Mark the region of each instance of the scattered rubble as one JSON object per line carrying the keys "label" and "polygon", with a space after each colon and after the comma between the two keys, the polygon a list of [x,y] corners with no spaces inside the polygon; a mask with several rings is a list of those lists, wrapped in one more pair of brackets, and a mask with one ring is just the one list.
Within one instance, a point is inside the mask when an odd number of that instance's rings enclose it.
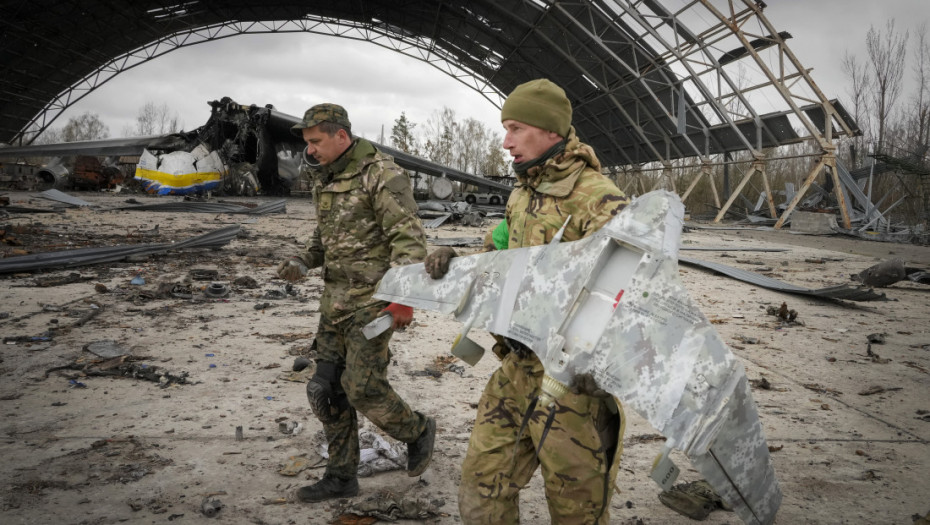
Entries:
{"label": "scattered rubble", "polygon": [[[280,257],[295,250],[314,225],[307,199],[288,198],[286,213],[267,215],[117,209],[125,195],[80,194],[92,206],[64,207],[51,214],[7,213],[0,228],[0,265],[27,251],[171,245],[165,252],[67,267],[20,269],[0,273],[0,332],[0,408],[4,415],[1,506],[10,521],[132,522],[189,519],[274,523],[297,519],[312,524],[392,519],[447,524],[458,522],[455,500],[459,473],[481,389],[497,363],[490,352],[473,368],[448,355],[448,346],[460,326],[446,317],[417,311],[415,325],[391,339],[391,383],[440,424],[436,453],[427,475],[412,485],[404,471],[406,447],[382,435],[365,440],[366,470],[359,497],[324,505],[296,504],[293,490],[319,476],[325,465],[320,427],[306,403],[304,384],[313,372],[321,281],[317,271],[304,283],[286,284],[273,274]],[[736,352],[749,377],[767,433],[786,498],[778,521],[905,521],[921,500],[920,473],[929,468],[930,408],[915,394],[930,372],[926,323],[927,295],[907,280],[884,290],[894,300],[859,306],[809,293],[889,256],[888,244],[866,255],[849,249],[795,248],[698,229],[686,235],[691,247],[717,246],[766,254],[747,268],[773,267],[783,281],[763,283],[709,272],[690,264],[680,267],[684,281],[727,342],[740,343]],[[621,523],[671,523],[684,519],[660,500],[658,489],[644,476],[665,439],[629,411],[618,486],[625,496],[613,498],[612,520]],[[488,214],[481,228],[450,221],[430,231],[430,247],[448,243],[467,253],[480,250],[485,230],[496,218]],[[520,498],[528,523],[545,515],[547,503],[537,476]],[[224,245],[175,250],[178,244],[219,228],[237,229]],[[893,502],[870,498],[875,487],[861,480],[880,458],[885,464],[871,473],[901,496]],[[823,465],[851,456],[853,473],[823,485]],[[894,245],[892,257],[921,261],[919,248]],[[831,489],[865,502],[853,512],[830,493]],[[732,513],[712,511],[704,523],[733,523]],[[41,199],[16,194],[10,204],[40,207]],[[786,281],[801,284],[802,293],[782,289]],[[861,282],[843,288],[864,294]],[[820,501],[813,510],[805,497]],[[138,275],[146,284],[129,284]],[[372,427],[360,417],[362,431]]]}

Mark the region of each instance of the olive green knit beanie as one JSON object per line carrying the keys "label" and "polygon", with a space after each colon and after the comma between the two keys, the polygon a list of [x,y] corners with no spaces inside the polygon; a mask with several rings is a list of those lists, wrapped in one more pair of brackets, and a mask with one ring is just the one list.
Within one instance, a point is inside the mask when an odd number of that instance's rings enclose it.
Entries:
{"label": "olive green knit beanie", "polygon": [[547,79],[536,79],[517,86],[506,99],[501,109],[501,121],[513,120],[556,133],[562,137],[567,137],[571,127],[572,113],[571,105],[563,89]]}

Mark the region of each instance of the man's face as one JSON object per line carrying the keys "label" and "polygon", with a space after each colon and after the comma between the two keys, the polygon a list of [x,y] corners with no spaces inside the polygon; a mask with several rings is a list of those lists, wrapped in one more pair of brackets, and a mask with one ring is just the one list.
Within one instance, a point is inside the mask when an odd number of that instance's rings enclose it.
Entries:
{"label": "man's face", "polygon": [[307,144],[307,154],[313,157],[320,165],[325,166],[331,163],[340,157],[348,148],[351,142],[348,137],[347,133],[341,129],[331,136],[321,130],[319,125],[309,128],[304,128],[302,131],[303,138]]}
{"label": "man's face", "polygon": [[547,131],[537,127],[513,120],[505,120],[503,123],[505,134],[502,146],[509,151],[515,163],[521,163],[539,158],[548,150],[563,138],[556,133]]}

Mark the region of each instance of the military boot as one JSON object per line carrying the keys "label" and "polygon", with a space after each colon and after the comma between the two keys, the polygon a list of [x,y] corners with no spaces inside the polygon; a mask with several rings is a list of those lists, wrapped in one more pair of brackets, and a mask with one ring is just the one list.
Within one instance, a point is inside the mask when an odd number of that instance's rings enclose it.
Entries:
{"label": "military boot", "polygon": [[434,418],[427,418],[426,427],[419,437],[413,442],[408,444],[408,476],[413,477],[418,476],[424,472],[430,462],[434,446],[436,427]]}
{"label": "military boot", "polygon": [[297,490],[297,495],[298,499],[304,502],[314,502],[323,501],[328,499],[350,497],[357,495],[359,491],[359,486],[356,478],[344,480],[329,475],[325,475],[322,479],[315,484],[303,487]]}

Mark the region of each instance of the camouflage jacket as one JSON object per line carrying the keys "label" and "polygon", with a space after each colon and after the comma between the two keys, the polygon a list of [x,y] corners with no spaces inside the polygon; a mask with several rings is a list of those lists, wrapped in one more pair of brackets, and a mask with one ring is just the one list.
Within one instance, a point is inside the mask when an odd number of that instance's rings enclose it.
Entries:
{"label": "camouflage jacket", "polygon": [[549,242],[570,216],[570,220],[562,237],[562,241],[574,241],[593,234],[626,206],[630,201],[612,181],[600,173],[601,165],[591,147],[579,141],[572,126],[566,141],[565,150],[540,166],[531,168],[524,174],[518,174],[518,179],[507,203],[506,218],[509,230],[509,248],[515,248],[540,245]]}
{"label": "camouflage jacket", "polygon": [[377,303],[371,297],[384,273],[391,267],[421,262],[426,254],[425,232],[416,214],[417,208],[408,176],[389,156],[380,152],[366,139],[357,139],[348,151],[336,162],[312,173],[313,195],[317,216],[317,227],[299,257],[311,268],[323,265],[324,288],[320,308],[321,313],[336,323],[359,309]]}
{"label": "camouflage jacket", "polygon": [[[566,141],[565,150],[541,165],[530,169],[524,174],[518,174],[518,180],[508,200],[505,214],[509,232],[508,249],[540,245],[548,243],[571,215],[561,241],[574,241],[591,235],[608,222],[628,204],[629,200],[612,181],[600,173],[600,163],[591,147],[579,141],[572,126]],[[494,353],[500,358],[508,352],[502,338],[495,335]],[[542,374],[542,365],[535,356],[531,355],[534,369]],[[488,238],[484,246],[488,247]]]}

